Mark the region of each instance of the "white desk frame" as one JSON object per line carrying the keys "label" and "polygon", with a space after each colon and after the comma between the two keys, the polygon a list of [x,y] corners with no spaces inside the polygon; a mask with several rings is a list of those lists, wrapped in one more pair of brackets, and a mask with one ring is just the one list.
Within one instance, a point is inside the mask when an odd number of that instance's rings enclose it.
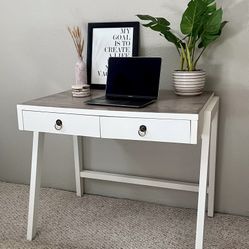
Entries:
{"label": "white desk frame", "polygon": [[[196,240],[195,249],[203,249],[204,226],[206,206],[206,199],[208,193],[208,216],[213,218],[214,212],[215,178],[216,160],[216,152],[217,134],[219,97],[211,97],[207,103],[199,116],[203,116],[202,120],[197,120],[191,123],[191,131],[199,126],[201,142],[201,154],[200,167],[199,184],[175,181],[170,181],[159,179],[108,173],[85,170],[83,168],[81,154],[82,156],[82,143],[81,136],[70,134],[68,135],[73,135],[75,169],[76,191],[77,196],[82,196],[84,192],[83,185],[83,179],[85,178],[140,185],[179,190],[194,192],[198,193],[197,223],[196,232]],[[36,234],[36,226],[38,209],[41,178],[41,160],[43,152],[44,134],[46,133],[33,129],[25,128],[23,111],[28,111],[37,112],[46,110],[52,113],[58,111],[55,107],[50,107],[43,108],[35,106],[18,105],[18,118],[20,130],[33,130],[33,145],[32,154],[31,173],[30,190],[29,207],[28,220],[27,239],[32,240]],[[198,139],[196,134],[192,134],[190,143],[196,144]],[[71,110],[59,109],[66,115],[73,112]],[[180,117],[171,113],[169,116],[171,119]],[[99,111],[96,116],[105,116],[103,112]],[[183,114],[185,119],[189,114]],[[75,110],[80,114],[80,110]]]}

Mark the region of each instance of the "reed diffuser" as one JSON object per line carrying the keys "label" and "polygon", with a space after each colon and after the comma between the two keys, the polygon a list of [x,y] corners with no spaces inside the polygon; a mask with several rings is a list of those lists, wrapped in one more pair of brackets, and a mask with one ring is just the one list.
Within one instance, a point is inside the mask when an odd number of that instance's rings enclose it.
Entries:
{"label": "reed diffuser", "polygon": [[77,53],[78,59],[75,65],[75,82],[72,86],[72,93],[74,97],[85,97],[90,95],[90,87],[87,83],[87,75],[86,64],[83,58],[84,40],[80,28],[77,26],[72,28],[68,27],[68,30],[73,41]]}

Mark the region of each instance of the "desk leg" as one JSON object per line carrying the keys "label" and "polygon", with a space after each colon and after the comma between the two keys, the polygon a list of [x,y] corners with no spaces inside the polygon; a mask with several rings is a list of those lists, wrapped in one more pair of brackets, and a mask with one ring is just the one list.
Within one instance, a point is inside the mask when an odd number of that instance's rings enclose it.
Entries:
{"label": "desk leg", "polygon": [[83,149],[82,144],[82,140],[83,138],[79,136],[73,136],[74,153],[75,171],[76,190],[76,195],[80,197],[83,195],[83,180],[80,176],[80,172],[81,172],[83,167],[82,162],[83,161],[82,158]]}
{"label": "desk leg", "polygon": [[32,153],[31,172],[30,189],[29,204],[28,221],[27,236],[27,240],[31,240],[35,237],[36,233],[36,227],[37,217],[39,202],[40,187],[41,177],[41,167],[40,160],[42,156],[43,152],[44,138],[44,133],[37,132],[33,132],[33,142]]}
{"label": "desk leg", "polygon": [[[204,133],[203,133],[202,137],[201,154],[200,173],[199,180],[199,189],[198,200],[197,217],[196,234],[196,238],[195,249],[202,249],[203,247],[204,226],[205,218],[206,201],[207,187],[208,164],[209,148],[210,136],[209,138],[209,133],[208,131],[208,134]],[[210,130],[210,122],[209,124],[205,123],[204,126],[206,126],[207,130],[209,130]],[[209,120],[205,120],[206,123]]]}
{"label": "desk leg", "polygon": [[[211,164],[210,163],[211,171],[211,179],[209,179],[211,184],[211,189],[214,188],[214,178],[215,165],[216,147],[217,124],[218,116],[218,108],[219,98],[215,96],[204,112],[204,121],[202,133],[201,157],[200,166],[199,186],[198,201],[197,219],[196,236],[196,240],[195,249],[203,249],[204,228],[206,205],[207,187],[208,169],[210,160]],[[214,189],[213,190],[210,195],[211,201],[210,205],[213,205],[212,201],[214,196]],[[210,140],[212,140],[211,145],[215,147],[210,148]],[[213,212],[213,208],[211,208],[209,212]],[[211,125],[213,130],[211,135]],[[209,150],[211,154],[209,158]]]}
{"label": "desk leg", "polygon": [[215,182],[216,162],[216,157],[217,143],[217,139],[218,119],[218,107],[217,110],[213,118],[211,125],[211,135],[210,148],[209,167],[209,181],[208,200],[208,215],[209,217],[213,217],[214,215],[214,207],[215,187]]}

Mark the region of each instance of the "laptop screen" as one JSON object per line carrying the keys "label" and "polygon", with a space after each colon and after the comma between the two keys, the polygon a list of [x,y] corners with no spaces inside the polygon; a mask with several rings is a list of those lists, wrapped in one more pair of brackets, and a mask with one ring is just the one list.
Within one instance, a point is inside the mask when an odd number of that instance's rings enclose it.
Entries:
{"label": "laptop screen", "polygon": [[109,97],[115,96],[122,97],[150,98],[157,98],[158,94],[161,63],[161,58],[143,57],[110,57],[108,64],[108,72],[107,79],[106,96]]}

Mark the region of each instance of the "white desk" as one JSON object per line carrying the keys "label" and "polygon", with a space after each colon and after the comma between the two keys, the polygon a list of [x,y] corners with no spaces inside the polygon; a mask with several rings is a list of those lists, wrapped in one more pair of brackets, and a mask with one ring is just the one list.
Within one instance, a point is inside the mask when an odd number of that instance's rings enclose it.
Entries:
{"label": "white desk", "polygon": [[[42,157],[44,134],[49,133],[72,135],[74,143],[75,174],[76,182],[76,192],[79,197],[83,195],[83,178],[103,180],[172,189],[195,192],[198,193],[197,228],[196,229],[196,249],[203,249],[203,244],[206,198],[208,193],[208,216],[212,217],[214,212],[215,169],[216,159],[216,148],[219,98],[213,96],[213,93],[208,92],[196,97],[180,97],[169,91],[164,91],[160,92],[160,97],[157,102],[142,109],[137,109],[113,107],[89,106],[83,102],[88,99],[72,98],[70,91],[65,92],[30,101],[17,106],[19,130],[33,131],[33,142],[31,174],[27,240],[31,240],[35,237],[36,231],[36,225],[41,176],[41,166],[39,163],[40,157]],[[201,153],[199,183],[195,184],[186,182],[170,181],[163,179],[148,178],[136,176],[115,174],[85,170],[83,168],[81,155],[82,149],[81,136],[116,139],[121,139],[175,143],[196,144],[201,140]],[[104,92],[95,90],[91,92],[93,97],[103,95]]]}

